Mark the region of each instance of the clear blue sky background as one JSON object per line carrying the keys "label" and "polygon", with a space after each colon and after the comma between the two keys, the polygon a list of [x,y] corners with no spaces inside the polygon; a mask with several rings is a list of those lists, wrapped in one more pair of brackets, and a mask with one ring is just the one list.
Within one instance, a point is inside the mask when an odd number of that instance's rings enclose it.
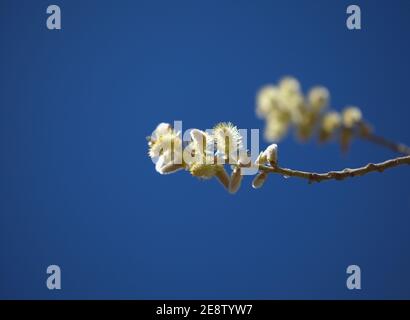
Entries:
{"label": "clear blue sky background", "polygon": [[[332,93],[332,104],[337,110],[348,104],[357,104],[379,133],[392,139],[410,143],[409,63],[410,1],[355,1],[362,9],[362,31],[348,31],[345,26],[347,1],[251,1],[247,0],[167,1],[2,1],[0,8],[0,298],[231,298],[262,299],[285,298],[410,298],[410,169],[405,167],[346,181],[309,185],[304,181],[271,177],[262,190],[251,190],[249,177],[245,178],[242,189],[233,197],[224,191],[216,181],[202,182],[184,172],[164,177],[156,173],[147,153],[145,137],[162,121],[182,120],[185,128],[210,128],[218,121],[231,121],[243,128],[262,128],[263,122],[254,115],[254,96],[260,87],[288,74],[299,77],[305,90],[316,83],[326,85]],[[395,155],[389,151],[357,140],[348,156],[342,156],[336,144],[320,146],[313,142],[301,146],[290,136],[280,144],[280,162],[287,167],[321,171],[362,165],[370,161],[382,161]],[[50,291],[45,287],[46,267],[56,263],[62,268],[62,291]],[[62,9],[62,31],[49,31],[46,27],[46,7],[57,3]],[[346,290],[346,266],[356,264],[362,268],[362,291]]]}

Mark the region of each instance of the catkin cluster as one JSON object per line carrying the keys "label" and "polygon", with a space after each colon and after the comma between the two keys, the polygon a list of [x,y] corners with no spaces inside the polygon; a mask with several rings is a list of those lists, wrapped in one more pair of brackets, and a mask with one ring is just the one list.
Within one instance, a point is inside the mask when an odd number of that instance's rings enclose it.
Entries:
{"label": "catkin cluster", "polygon": [[[265,182],[269,174],[278,174],[284,177],[296,177],[312,182],[317,182],[329,180],[342,180],[349,177],[358,177],[373,172],[380,172],[393,167],[410,164],[410,148],[403,144],[392,142],[371,132],[371,128],[364,120],[360,109],[353,106],[347,106],[341,112],[333,111],[330,107],[330,94],[326,88],[318,86],[312,88],[304,95],[297,80],[291,77],[285,77],[276,85],[267,85],[258,92],[256,102],[256,112],[258,116],[266,121],[264,136],[270,142],[280,141],[292,128],[301,142],[315,136],[322,143],[336,138],[340,143],[343,151],[347,150],[353,138],[360,137],[405,155],[379,163],[370,163],[365,166],[353,169],[335,170],[324,173],[309,172],[281,167],[278,162],[278,146],[274,143],[270,145],[256,157],[259,151],[251,149],[253,153],[252,157],[239,130],[231,122],[220,122],[213,129],[204,131],[197,129],[190,130],[187,138],[182,139],[181,132],[177,131],[169,123],[160,123],[156,128],[151,136],[147,137],[148,143],[149,155],[155,164],[156,171],[163,175],[186,169],[193,176],[203,180],[215,178],[231,193],[236,193],[240,186],[244,174],[255,174],[252,185],[255,189],[260,188]],[[226,170],[226,166],[231,169],[230,175]]]}
{"label": "catkin cluster", "polygon": [[[181,132],[176,132],[169,123],[160,123],[153,132],[151,136],[147,137],[150,158],[155,162],[156,171],[162,174],[167,174],[182,170],[189,171],[191,175],[201,179],[210,179],[214,177],[218,179],[223,186],[231,193],[236,193],[240,186],[242,181],[242,168],[257,167],[261,165],[267,165],[276,166],[277,162],[277,144],[270,145],[265,151],[261,152],[256,160],[252,163],[250,155],[243,145],[243,138],[236,126],[230,123],[219,123],[212,130],[204,131],[197,129],[190,130],[190,137],[189,141],[183,141],[181,137]],[[256,175],[252,187],[257,188],[261,187],[267,177],[266,173],[260,172]],[[230,177],[225,169],[225,165],[231,166],[231,172]]]}
{"label": "catkin cluster", "polygon": [[292,77],[283,77],[277,85],[267,85],[260,89],[256,98],[256,110],[257,116],[265,120],[265,125],[264,136],[267,141],[276,142],[282,139],[292,127],[300,141],[305,141],[315,135],[320,142],[324,142],[333,139],[338,139],[343,150],[347,150],[351,141],[355,136],[368,134],[371,130],[370,126],[363,120],[361,111],[358,107],[352,106],[347,106],[340,112],[334,111],[330,109],[330,96],[329,92],[325,87],[317,86],[310,89],[306,95],[303,94],[298,80]]}

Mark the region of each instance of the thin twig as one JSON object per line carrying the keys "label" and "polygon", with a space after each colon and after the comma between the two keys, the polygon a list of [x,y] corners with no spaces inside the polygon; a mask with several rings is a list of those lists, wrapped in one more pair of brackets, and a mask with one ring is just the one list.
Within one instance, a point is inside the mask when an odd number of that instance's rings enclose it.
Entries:
{"label": "thin twig", "polygon": [[392,151],[406,155],[410,155],[410,147],[407,146],[401,143],[397,143],[390,141],[387,139],[383,137],[376,135],[372,133],[366,133],[359,136],[364,139],[387,148],[391,149]]}
{"label": "thin twig", "polygon": [[286,177],[296,177],[306,179],[311,183],[315,182],[319,182],[327,180],[342,180],[349,177],[353,177],[362,176],[368,173],[373,172],[382,172],[387,169],[406,164],[409,165],[410,163],[410,156],[405,156],[392,159],[379,163],[370,163],[363,167],[353,169],[347,168],[343,170],[339,171],[332,171],[325,173],[321,173],[307,172],[285,168],[278,167],[264,166],[260,166],[259,170],[274,174],[278,174],[282,175]]}

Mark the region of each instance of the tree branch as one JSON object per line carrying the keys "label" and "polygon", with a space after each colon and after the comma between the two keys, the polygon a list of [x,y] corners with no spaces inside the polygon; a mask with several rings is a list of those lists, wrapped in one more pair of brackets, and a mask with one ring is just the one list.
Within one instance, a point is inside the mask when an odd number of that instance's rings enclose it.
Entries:
{"label": "tree branch", "polygon": [[360,139],[361,138],[379,145],[390,149],[395,152],[405,155],[410,155],[410,147],[407,146],[401,143],[397,143],[390,141],[383,137],[375,135],[375,134],[369,132],[364,134],[360,135]]}
{"label": "tree branch", "polygon": [[388,160],[380,163],[370,163],[363,167],[353,169],[347,168],[343,170],[339,171],[332,171],[325,173],[321,173],[307,172],[285,168],[269,166],[259,166],[260,171],[262,171],[274,174],[278,174],[282,175],[286,177],[296,177],[306,179],[311,183],[315,182],[319,182],[327,180],[342,180],[349,177],[353,177],[362,176],[368,173],[373,172],[382,172],[387,169],[406,164],[409,165],[410,163],[410,155],[408,156],[400,157],[393,159]]}

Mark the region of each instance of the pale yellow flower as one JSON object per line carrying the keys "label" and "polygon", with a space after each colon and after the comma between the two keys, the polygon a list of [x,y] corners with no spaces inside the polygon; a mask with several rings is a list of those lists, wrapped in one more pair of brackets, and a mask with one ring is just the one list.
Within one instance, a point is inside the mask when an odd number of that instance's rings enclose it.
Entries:
{"label": "pale yellow flower", "polygon": [[177,133],[171,130],[160,134],[156,133],[154,137],[149,142],[149,156],[152,158],[158,157],[164,153],[168,153],[176,158],[181,154],[182,150],[182,140],[179,132]]}
{"label": "pale yellow flower", "polygon": [[308,102],[310,107],[312,111],[316,112],[320,112],[328,106],[330,97],[329,91],[324,87],[323,87],[318,86],[311,89],[310,90],[308,94]]}
{"label": "pale yellow flower", "polygon": [[324,114],[323,118],[321,120],[319,135],[319,140],[323,142],[329,140],[341,126],[342,122],[342,120],[341,116],[338,112],[332,111]]}
{"label": "pale yellow flower", "polygon": [[278,161],[278,148],[277,144],[270,144],[264,151],[260,152],[260,153],[255,161],[256,166],[257,165],[264,165],[268,163],[272,165],[276,165]]}
{"label": "pale yellow flower", "polygon": [[277,144],[271,144],[265,149],[264,153],[263,153],[265,157],[267,162],[268,162],[272,165],[276,165],[278,160],[278,148]]}
{"label": "pale yellow flower", "polygon": [[189,165],[193,163],[214,163],[214,146],[213,137],[209,134],[201,130],[195,129],[190,131],[191,141],[184,149],[183,154],[184,162]]}
{"label": "pale yellow flower", "polygon": [[164,135],[173,131],[172,128],[172,126],[168,123],[160,123],[156,128],[152,134],[151,137],[152,140],[157,140],[160,136]]}
{"label": "pale yellow flower", "polygon": [[263,118],[267,116],[271,111],[278,108],[279,106],[279,97],[280,97],[278,88],[272,85],[268,85],[260,89],[257,95],[256,104],[257,105],[256,112],[258,116],[258,117]]}
{"label": "pale yellow flower", "polygon": [[344,109],[342,114],[343,124],[346,128],[351,128],[357,124],[362,120],[362,115],[361,110],[357,107],[353,106],[349,106]]}
{"label": "pale yellow flower", "polygon": [[286,115],[282,114],[281,116],[277,116],[273,115],[267,119],[267,120],[264,132],[264,136],[267,141],[274,142],[281,140],[286,134],[288,131],[290,125],[290,121],[286,119]]}
{"label": "pale yellow flower", "polygon": [[[277,86],[271,85],[265,86],[258,93],[257,114],[265,119],[265,125],[264,136],[267,141],[272,142],[276,142],[282,139],[288,132],[291,127],[295,129],[297,137],[304,142],[311,137],[314,133],[319,132],[319,138],[323,141],[329,138],[331,134],[329,131],[335,131],[335,129],[328,129],[328,127],[337,127],[339,120],[334,114],[330,116],[325,115],[322,122],[324,110],[329,106],[330,98],[330,92],[323,86],[312,87],[306,95],[303,94],[300,84],[297,79],[288,76],[281,79]],[[344,126],[350,128],[362,121],[360,109],[353,107],[349,107],[343,112],[341,120]]]}
{"label": "pale yellow flower", "polygon": [[197,129],[193,129],[190,133],[191,138],[196,150],[201,153],[204,154],[207,152],[213,152],[214,146],[214,140],[213,136],[204,131]]}
{"label": "pale yellow flower", "polygon": [[171,173],[183,168],[182,153],[182,140],[179,132],[175,132],[169,124],[160,123],[148,139],[149,155],[155,162],[156,171],[162,174]]}
{"label": "pale yellow flower", "polygon": [[257,107],[256,111],[259,117],[265,118],[266,124],[264,136],[269,141],[278,141],[286,134],[291,124],[299,124],[303,119],[303,113],[306,108],[305,103],[305,98],[302,93],[298,80],[292,77],[284,77],[279,82],[278,86],[269,85],[262,88],[257,95]]}
{"label": "pale yellow flower", "polygon": [[189,168],[190,173],[194,176],[197,177],[205,179],[209,179],[216,175],[219,169],[220,170],[224,168],[220,165],[212,164],[197,163],[193,163]]}
{"label": "pale yellow flower", "polygon": [[332,133],[340,127],[341,123],[341,117],[339,113],[334,111],[325,114],[323,117],[321,126],[322,130],[326,131],[326,132],[331,134]]}
{"label": "pale yellow flower", "polygon": [[279,88],[281,92],[288,95],[292,95],[299,94],[300,92],[300,85],[299,81],[295,78],[290,76],[286,76],[281,79],[279,83]]}
{"label": "pale yellow flower", "polygon": [[222,155],[226,159],[232,159],[236,161],[237,160],[239,151],[243,150],[242,136],[236,126],[229,122],[227,123],[223,122],[216,125],[213,130],[213,137],[216,144],[216,149],[218,154]]}
{"label": "pale yellow flower", "polygon": [[259,166],[260,165],[264,165],[267,161],[266,154],[262,151],[261,151],[258,156],[256,160],[255,161],[255,165]]}

